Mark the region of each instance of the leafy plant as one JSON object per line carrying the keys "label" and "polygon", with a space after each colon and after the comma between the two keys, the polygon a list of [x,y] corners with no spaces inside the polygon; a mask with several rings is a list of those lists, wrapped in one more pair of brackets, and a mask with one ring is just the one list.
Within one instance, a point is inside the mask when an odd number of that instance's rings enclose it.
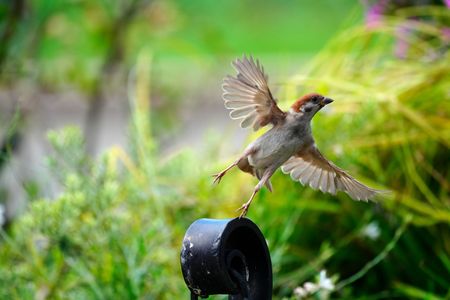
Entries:
{"label": "leafy plant", "polygon": [[[274,273],[275,299],[295,298],[294,290],[320,274],[317,286],[327,287],[326,296],[348,299],[415,298],[439,299],[449,296],[448,279],[450,275],[449,149],[450,134],[449,53],[445,51],[428,55],[445,43],[438,24],[410,23],[419,36],[410,36],[412,49],[404,59],[397,58],[392,50],[396,37],[396,27],[406,19],[400,15],[390,18],[379,28],[354,27],[335,38],[308,66],[284,85],[281,104],[285,104],[304,92],[314,90],[336,99],[331,110],[316,116],[313,128],[317,142],[327,157],[371,185],[390,190],[391,194],[377,203],[354,202],[344,195],[330,196],[303,187],[278,172],[274,177],[274,194],[263,189],[248,214],[260,226],[266,237],[271,251]],[[77,128],[70,127],[58,132],[49,132],[49,138],[54,150],[49,163],[61,184],[61,193],[53,199],[41,199],[32,202],[27,212],[14,223],[10,232],[2,232],[0,251],[0,299],[179,299],[187,297],[187,290],[182,281],[178,258],[182,237],[188,225],[199,216],[222,218],[236,215],[235,209],[244,201],[242,194],[249,194],[255,182],[250,176],[236,172],[226,177],[218,187],[211,187],[211,175],[220,168],[219,155],[222,139],[210,136],[203,152],[197,153],[187,149],[163,158],[153,137],[150,96],[151,57],[141,51],[129,79],[129,94],[132,111],[129,149],[114,147],[95,160],[86,154],[83,137]],[[448,21],[449,10],[428,8],[420,11]],[[317,291],[309,296],[319,298],[322,294]],[[433,35],[432,39],[418,38]]]}
{"label": "leafy plant", "polygon": [[[356,203],[338,195],[339,205],[335,206],[331,197],[303,190],[296,184],[280,178],[273,185],[283,192],[279,204],[269,200],[269,209],[257,210],[256,218],[268,225],[269,240],[276,240],[282,233],[271,230],[276,227],[291,228],[290,238],[281,242],[286,249],[279,261],[280,272],[276,282],[281,294],[288,293],[287,286],[294,287],[325,267],[332,274],[339,274],[342,281],[336,285],[336,294],[345,297],[423,297],[436,298],[443,297],[449,293],[447,279],[450,270],[445,266],[450,254],[449,228],[450,216],[449,186],[450,96],[450,64],[447,41],[442,29],[450,20],[450,15],[446,9],[421,7],[420,11],[416,9],[403,10],[396,16],[389,18],[377,28],[357,27],[344,32],[313,60],[306,72],[302,72],[286,83],[283,99],[293,99],[303,92],[318,91],[337,100],[329,112],[316,117],[313,129],[321,149],[325,149],[326,155],[340,166],[354,168],[352,172],[362,178],[373,178],[371,184],[380,183],[392,193],[377,204]],[[400,26],[410,26],[415,35],[407,36],[411,49],[405,58],[399,59],[393,50]],[[369,222],[376,222],[380,235],[373,241],[362,233]],[[433,23],[405,22],[405,17],[419,14],[442,21]],[[393,232],[405,221],[412,224],[399,235]],[[364,274],[354,284],[357,289],[346,283],[357,274]],[[381,258],[375,254],[387,251],[391,253]],[[381,249],[399,239],[395,247]],[[274,211],[283,214],[283,219],[272,215]],[[292,219],[293,211],[297,211],[298,217]],[[313,249],[320,249],[318,255]]]}

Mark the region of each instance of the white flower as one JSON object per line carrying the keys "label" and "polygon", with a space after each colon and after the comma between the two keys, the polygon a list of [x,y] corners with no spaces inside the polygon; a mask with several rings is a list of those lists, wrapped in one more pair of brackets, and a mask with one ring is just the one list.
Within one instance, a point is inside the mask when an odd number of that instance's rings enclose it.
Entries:
{"label": "white flower", "polygon": [[320,288],[319,286],[311,282],[305,282],[302,287],[298,287],[294,289],[294,295],[298,298],[296,299],[301,299],[306,298],[311,295],[317,292]]}
{"label": "white flower", "polygon": [[328,299],[330,292],[334,290],[335,286],[331,279],[326,276],[326,271],[322,270],[319,274],[318,283],[307,282],[300,286],[294,289],[294,295],[300,300],[312,295],[318,293],[320,299]]}
{"label": "white flower", "polygon": [[319,280],[318,285],[319,289],[321,288],[330,291],[334,290],[335,287],[334,284],[331,279],[326,276],[326,271],[324,270],[322,270],[319,275]]}
{"label": "white flower", "polygon": [[296,299],[301,299],[306,296],[307,296],[308,293],[306,292],[304,288],[300,287],[296,287],[294,290],[294,295],[298,298]]}
{"label": "white flower", "polygon": [[362,229],[362,234],[367,237],[373,240],[376,240],[380,235],[380,230],[379,226],[377,222],[374,221],[370,223]]}
{"label": "white flower", "polygon": [[311,294],[315,292],[320,288],[319,286],[315,284],[310,282],[306,282],[303,286],[307,293]]}

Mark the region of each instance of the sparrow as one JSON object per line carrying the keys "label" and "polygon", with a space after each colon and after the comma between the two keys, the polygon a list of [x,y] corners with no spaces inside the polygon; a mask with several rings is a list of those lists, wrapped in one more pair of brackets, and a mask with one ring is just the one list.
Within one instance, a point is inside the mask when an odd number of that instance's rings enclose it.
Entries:
{"label": "sparrow", "polygon": [[353,199],[367,201],[377,195],[380,191],[366,186],[324,157],[316,146],[311,129],[311,121],[315,114],[325,106],[333,102],[333,100],[317,93],[310,93],[303,96],[294,102],[287,112],[280,109],[268,86],[268,77],[259,61],[245,56],[241,59],[235,60],[232,64],[237,72],[237,77],[227,75],[222,82],[224,106],[230,110],[230,119],[241,120],[240,127],[245,128],[250,127],[255,131],[267,125],[272,125],[270,129],[246,147],[241,156],[225,169],[219,173],[215,174],[213,182],[218,184],[224,175],[231,169],[236,166],[242,171],[255,176],[259,181],[249,199],[237,211],[241,210],[240,218],[245,216],[255,196],[264,185],[272,192],[271,177],[280,166],[283,173],[289,174],[292,179],[317,190],[335,195],[339,191],[343,191]]}

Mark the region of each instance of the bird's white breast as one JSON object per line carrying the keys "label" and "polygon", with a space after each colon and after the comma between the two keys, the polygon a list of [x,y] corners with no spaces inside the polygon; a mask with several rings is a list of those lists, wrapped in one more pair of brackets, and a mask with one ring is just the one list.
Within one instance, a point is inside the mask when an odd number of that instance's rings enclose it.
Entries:
{"label": "bird's white breast", "polygon": [[293,121],[288,119],[282,126],[272,128],[267,132],[252,143],[249,147],[255,149],[254,153],[249,156],[249,164],[258,169],[265,169],[270,166],[277,167],[281,166],[284,162],[306,145],[312,142],[311,130],[310,129],[309,122],[303,122],[300,120]]}

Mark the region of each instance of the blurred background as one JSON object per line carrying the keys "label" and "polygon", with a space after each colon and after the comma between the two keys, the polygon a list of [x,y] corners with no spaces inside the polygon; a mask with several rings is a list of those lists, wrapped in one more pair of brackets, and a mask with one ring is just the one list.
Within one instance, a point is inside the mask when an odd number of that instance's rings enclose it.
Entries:
{"label": "blurred background", "polygon": [[304,187],[279,172],[273,177],[274,193],[262,190],[247,215],[259,225],[269,244],[274,266],[274,299],[445,299],[450,297],[450,152],[450,12],[447,0],[299,1],[69,0],[59,1],[30,0],[0,1],[0,225],[0,299],[181,299],[189,296],[179,269],[179,254],[182,237],[189,224],[200,217],[231,218],[257,182],[249,176],[233,170],[215,187],[211,175],[226,167],[256,135],[230,120],[221,98],[223,76],[234,73],[230,62],[246,53],[258,58],[269,75],[269,86],[284,110],[302,94],[313,91],[328,95],[337,101],[316,116],[312,125],[316,141],[324,155],[368,185],[392,191],[377,203],[356,203],[342,193],[332,196]]}

